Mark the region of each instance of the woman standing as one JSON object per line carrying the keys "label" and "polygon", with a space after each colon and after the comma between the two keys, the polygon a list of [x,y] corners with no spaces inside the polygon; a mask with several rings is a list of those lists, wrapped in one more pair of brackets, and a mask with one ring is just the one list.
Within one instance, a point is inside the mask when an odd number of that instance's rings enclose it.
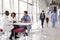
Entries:
{"label": "woman standing", "polygon": [[49,11],[46,16],[46,22],[48,28],[49,18]]}

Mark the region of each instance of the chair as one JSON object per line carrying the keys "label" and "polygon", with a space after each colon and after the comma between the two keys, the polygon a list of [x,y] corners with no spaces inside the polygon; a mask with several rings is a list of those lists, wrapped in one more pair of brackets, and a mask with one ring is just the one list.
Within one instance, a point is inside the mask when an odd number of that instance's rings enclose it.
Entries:
{"label": "chair", "polygon": [[[3,30],[1,29],[0,28],[0,33],[1,34],[2,34]],[[0,35],[0,40],[1,40],[1,36],[2,35]]]}
{"label": "chair", "polygon": [[26,31],[26,29],[22,28],[17,28],[19,29],[15,29],[14,32],[14,39],[15,37],[15,32],[20,33],[22,33]]}
{"label": "chair", "polygon": [[0,29],[0,33],[1,32],[4,30]]}

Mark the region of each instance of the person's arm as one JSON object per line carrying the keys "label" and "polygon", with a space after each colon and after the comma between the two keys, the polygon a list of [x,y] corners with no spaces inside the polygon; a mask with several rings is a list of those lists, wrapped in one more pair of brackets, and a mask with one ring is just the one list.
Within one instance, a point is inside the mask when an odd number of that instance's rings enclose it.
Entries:
{"label": "person's arm", "polygon": [[20,22],[24,22],[24,16],[22,17]]}
{"label": "person's arm", "polygon": [[44,20],[45,18],[45,12],[44,14]]}
{"label": "person's arm", "polygon": [[31,19],[29,15],[28,17],[28,21],[26,21],[30,23],[31,21]]}
{"label": "person's arm", "polygon": [[30,23],[32,21],[30,20],[26,21]]}

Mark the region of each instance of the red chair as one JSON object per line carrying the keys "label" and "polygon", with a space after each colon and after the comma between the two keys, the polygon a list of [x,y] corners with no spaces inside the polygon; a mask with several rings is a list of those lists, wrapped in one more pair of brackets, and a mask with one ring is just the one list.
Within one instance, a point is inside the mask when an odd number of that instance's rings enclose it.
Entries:
{"label": "red chair", "polygon": [[[26,31],[26,29],[23,28],[19,28],[14,30],[14,36],[16,31],[17,33],[22,33]],[[15,37],[15,36],[14,37]]]}
{"label": "red chair", "polygon": [[[4,30],[0,29],[0,34],[2,34],[2,31]],[[0,40],[2,39],[0,38]],[[1,36],[0,36],[1,37]]]}
{"label": "red chair", "polygon": [[0,29],[0,33],[1,32],[4,30]]}

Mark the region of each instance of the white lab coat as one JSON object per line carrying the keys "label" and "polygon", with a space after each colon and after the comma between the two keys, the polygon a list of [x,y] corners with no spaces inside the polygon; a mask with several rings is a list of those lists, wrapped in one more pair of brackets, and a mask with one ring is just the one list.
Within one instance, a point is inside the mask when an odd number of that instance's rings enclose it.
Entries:
{"label": "white lab coat", "polygon": [[12,27],[11,25],[12,25],[10,22],[9,17],[5,15],[4,15],[1,20],[1,27],[3,30],[3,32],[7,32],[11,31]]}
{"label": "white lab coat", "polygon": [[13,23],[13,21],[17,21],[17,20],[16,16],[15,18],[10,17],[9,20],[10,18],[11,23]]}
{"label": "white lab coat", "polygon": [[[15,18],[10,17],[9,19],[11,24],[12,23],[14,22],[12,21],[16,21],[17,23],[17,19]],[[10,25],[11,29],[13,29],[15,27],[12,25]]]}

